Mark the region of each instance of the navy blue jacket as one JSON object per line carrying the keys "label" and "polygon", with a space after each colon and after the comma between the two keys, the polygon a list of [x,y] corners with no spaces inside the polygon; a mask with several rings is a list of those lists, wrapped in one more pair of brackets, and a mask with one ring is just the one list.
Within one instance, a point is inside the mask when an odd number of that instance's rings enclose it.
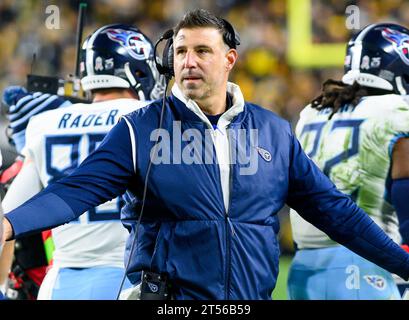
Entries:
{"label": "navy blue jacket", "polygon": [[[251,175],[240,175],[240,170],[245,164],[239,162],[231,164],[229,210],[225,210],[220,179],[220,172],[218,163],[170,164],[153,164],[149,176],[145,208],[138,234],[137,247],[132,254],[127,274],[133,283],[138,282],[139,271],[144,268],[167,273],[172,283],[174,298],[179,299],[269,299],[276,283],[280,250],[277,238],[279,227],[277,212],[287,203],[307,220],[328,234],[331,238],[382,267],[407,279],[409,275],[409,256],[396,244],[347,196],[339,192],[332,183],[303,152],[288,123],[271,112],[253,104],[245,103],[244,110],[232,120],[230,127],[232,131],[258,129],[258,145],[252,145],[247,134],[245,148],[257,150],[258,171]],[[152,132],[158,127],[161,109],[161,100],[128,115],[114,127],[96,151],[92,154],[69,176],[50,186],[18,208],[6,215],[13,227],[15,238],[65,223],[88,209],[126,192],[128,203],[122,213],[122,221],[130,232],[125,262],[129,256],[141,207],[141,199],[151,151],[155,143],[151,138]],[[207,128],[202,120],[173,95],[167,98],[162,128],[168,130],[171,141],[173,121],[180,121],[182,132],[194,128],[204,135]],[[181,148],[185,148],[189,141],[181,141]],[[135,132],[130,136],[129,123]],[[161,150],[173,154],[172,144],[169,150]]]}

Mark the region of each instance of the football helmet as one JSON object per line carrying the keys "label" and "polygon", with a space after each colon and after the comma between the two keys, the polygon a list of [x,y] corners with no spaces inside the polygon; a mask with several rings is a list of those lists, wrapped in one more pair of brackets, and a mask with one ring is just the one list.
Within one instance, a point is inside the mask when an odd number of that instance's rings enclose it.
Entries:
{"label": "football helmet", "polygon": [[80,73],[82,87],[86,91],[97,89],[110,88],[131,88],[141,100],[153,100],[161,97],[164,92],[164,77],[159,74],[154,63],[154,52],[151,40],[137,28],[132,26],[121,24],[112,24],[101,27],[88,37],[83,43],[81,52]]}
{"label": "football helmet", "polygon": [[409,30],[402,26],[390,23],[380,23],[367,26],[354,36],[348,43],[344,66],[345,73],[341,81],[347,84],[352,84],[356,81],[363,86],[381,89],[404,95],[409,93]]}

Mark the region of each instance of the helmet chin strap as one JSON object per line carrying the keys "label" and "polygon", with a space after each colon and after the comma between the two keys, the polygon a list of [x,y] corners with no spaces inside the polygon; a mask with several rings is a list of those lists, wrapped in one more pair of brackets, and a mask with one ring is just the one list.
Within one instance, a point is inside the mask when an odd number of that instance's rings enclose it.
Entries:
{"label": "helmet chin strap", "polygon": [[137,95],[139,100],[144,101],[146,100],[146,98],[143,92],[144,91],[140,89],[141,85],[141,84],[137,82],[130,69],[130,65],[128,61],[124,66],[124,70],[127,78],[130,84],[132,89],[134,90]]}

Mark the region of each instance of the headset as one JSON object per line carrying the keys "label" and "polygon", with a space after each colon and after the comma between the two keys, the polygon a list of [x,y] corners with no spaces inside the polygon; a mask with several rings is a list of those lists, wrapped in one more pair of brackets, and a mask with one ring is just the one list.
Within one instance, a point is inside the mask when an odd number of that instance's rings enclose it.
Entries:
{"label": "headset", "polygon": [[[173,65],[174,56],[173,49],[173,39],[174,33],[173,29],[169,29],[162,35],[156,43],[154,49],[155,64],[159,73],[165,76],[167,83],[175,75]],[[219,18],[223,25],[223,41],[232,49],[236,49],[239,44],[240,46],[240,37],[233,27],[226,19]],[[162,64],[157,59],[157,48],[158,44],[166,39],[166,41],[162,56]]]}

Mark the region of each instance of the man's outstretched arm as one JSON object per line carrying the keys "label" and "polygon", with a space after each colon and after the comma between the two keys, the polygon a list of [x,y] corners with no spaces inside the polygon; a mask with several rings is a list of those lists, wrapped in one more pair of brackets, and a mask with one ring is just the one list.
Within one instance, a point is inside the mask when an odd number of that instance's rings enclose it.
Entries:
{"label": "man's outstretched arm", "polygon": [[7,217],[3,224],[5,231],[5,239],[7,240],[41,231],[46,229],[50,229],[68,222],[76,218],[89,209],[114,198],[124,193],[134,174],[134,167],[132,159],[132,151],[128,127],[124,121],[120,121],[110,132],[95,151],[70,175],[52,184],[17,208],[7,213]]}

